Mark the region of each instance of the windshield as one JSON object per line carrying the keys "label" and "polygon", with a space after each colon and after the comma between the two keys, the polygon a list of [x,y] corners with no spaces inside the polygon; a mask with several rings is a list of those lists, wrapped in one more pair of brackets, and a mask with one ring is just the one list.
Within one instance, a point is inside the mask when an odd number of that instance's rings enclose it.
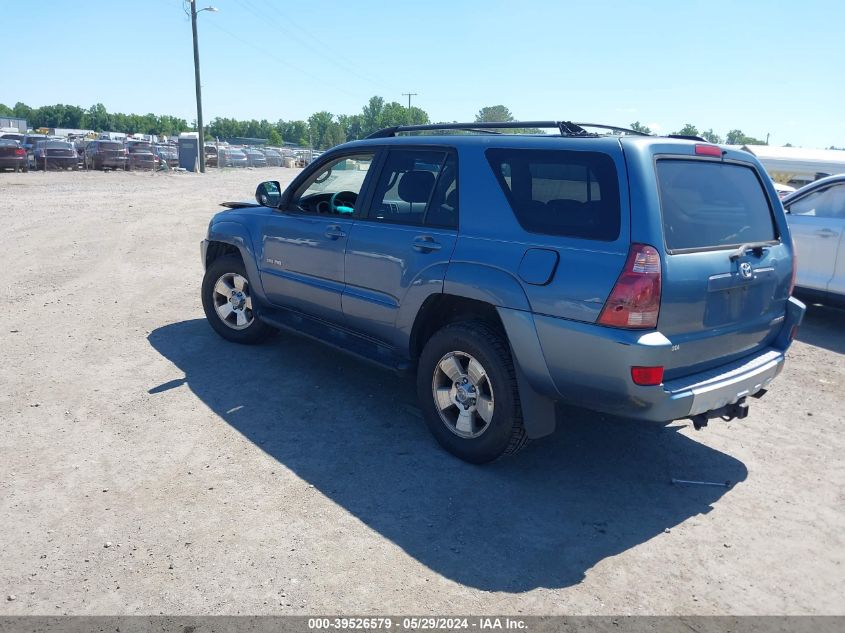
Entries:
{"label": "windshield", "polygon": [[661,160],[656,163],[666,244],[669,250],[696,249],[735,246],[752,242],[763,242],[775,240],[777,236],[769,203],[760,181],[752,168],[736,164],[698,160]]}
{"label": "windshield", "polygon": [[73,145],[71,143],[59,141],[48,141],[42,145],[48,149],[73,149]]}
{"label": "windshield", "polygon": [[150,144],[142,143],[136,143],[134,144],[130,144],[127,146],[129,151],[133,153],[150,152],[152,151],[152,147]]}
{"label": "windshield", "polygon": [[115,142],[100,142],[100,148],[106,150],[119,150],[123,148],[122,144]]}

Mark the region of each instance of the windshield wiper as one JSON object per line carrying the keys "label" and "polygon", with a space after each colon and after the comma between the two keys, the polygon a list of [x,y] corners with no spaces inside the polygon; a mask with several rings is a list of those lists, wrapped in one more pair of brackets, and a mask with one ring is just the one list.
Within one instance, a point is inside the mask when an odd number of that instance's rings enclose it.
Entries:
{"label": "windshield wiper", "polygon": [[768,248],[772,245],[771,242],[762,241],[764,242],[751,242],[743,244],[729,255],[729,259],[732,261],[741,258],[749,251],[753,252],[756,256],[762,256],[764,248]]}

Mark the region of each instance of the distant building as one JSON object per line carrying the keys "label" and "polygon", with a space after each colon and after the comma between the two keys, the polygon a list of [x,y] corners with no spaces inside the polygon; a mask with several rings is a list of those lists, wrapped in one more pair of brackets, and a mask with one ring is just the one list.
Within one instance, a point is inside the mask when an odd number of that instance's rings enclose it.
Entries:
{"label": "distant building", "polygon": [[22,118],[0,117],[0,129],[10,132],[15,131],[22,133],[26,133],[28,130],[27,120]]}
{"label": "distant building", "polygon": [[48,134],[53,136],[68,137],[72,136],[77,137],[83,137],[96,134],[93,130],[74,129],[62,128],[48,128]]}
{"label": "distant building", "polygon": [[797,188],[823,177],[836,174],[845,173],[845,150],[823,150],[763,145],[742,145],[741,149],[753,154],[758,158],[774,181]]}

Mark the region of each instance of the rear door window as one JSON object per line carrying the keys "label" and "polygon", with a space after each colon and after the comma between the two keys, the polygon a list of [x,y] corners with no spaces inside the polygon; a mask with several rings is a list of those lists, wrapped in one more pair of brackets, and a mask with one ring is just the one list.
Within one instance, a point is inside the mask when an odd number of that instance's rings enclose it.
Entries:
{"label": "rear door window", "polygon": [[758,176],[752,168],[736,164],[701,160],[662,159],[657,161],[657,173],[666,245],[670,251],[738,246],[744,243],[773,241],[778,238],[769,201]]}
{"label": "rear door window", "polygon": [[533,150],[491,149],[486,152],[489,163],[519,222],[526,231],[536,233],[605,241],[614,241],[620,236],[620,202],[617,172],[612,158],[604,153],[560,150]]}
{"label": "rear door window", "polygon": [[[433,200],[437,183],[447,155],[445,151],[411,150],[390,150],[376,185],[371,209],[368,215],[368,219],[391,223],[423,225],[430,202],[436,208],[438,216],[443,210],[449,190],[437,190],[437,200]],[[438,217],[438,222],[452,223],[448,211],[444,211],[442,218]]]}

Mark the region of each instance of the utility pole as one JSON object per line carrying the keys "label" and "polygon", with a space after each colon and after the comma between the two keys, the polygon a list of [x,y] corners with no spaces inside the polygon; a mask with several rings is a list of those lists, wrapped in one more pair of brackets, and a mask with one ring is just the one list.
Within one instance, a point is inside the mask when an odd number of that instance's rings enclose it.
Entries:
{"label": "utility pole", "polygon": [[414,96],[418,96],[418,93],[402,93],[403,96],[407,96],[408,98],[408,109],[410,112],[411,106],[411,97]]}
{"label": "utility pole", "polygon": [[193,51],[195,71],[195,83],[197,110],[198,142],[198,159],[200,172],[205,173],[204,142],[204,129],[203,122],[199,56],[198,47],[197,24],[197,14],[203,11],[208,11],[215,12],[219,9],[210,6],[199,10],[196,9],[196,0],[190,0],[190,6],[192,27],[193,43]]}

